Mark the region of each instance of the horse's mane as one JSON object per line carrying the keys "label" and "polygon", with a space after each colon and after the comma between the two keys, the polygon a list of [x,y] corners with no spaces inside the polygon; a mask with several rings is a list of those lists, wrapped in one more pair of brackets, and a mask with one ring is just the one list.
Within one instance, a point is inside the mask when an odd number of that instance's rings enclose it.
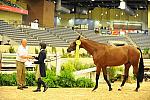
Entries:
{"label": "horse's mane", "polygon": [[99,43],[95,41],[88,39],[82,39],[89,42],[93,45],[96,46],[108,46],[108,45],[103,43]]}

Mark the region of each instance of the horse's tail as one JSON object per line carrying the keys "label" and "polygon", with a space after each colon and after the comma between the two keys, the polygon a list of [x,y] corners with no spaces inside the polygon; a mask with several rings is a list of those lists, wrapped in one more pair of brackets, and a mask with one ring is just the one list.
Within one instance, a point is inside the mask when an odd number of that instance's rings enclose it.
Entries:
{"label": "horse's tail", "polygon": [[144,77],[144,65],[143,61],[142,52],[140,48],[136,48],[140,51],[141,55],[141,56],[139,64],[139,68],[137,78],[139,81],[140,82],[142,82]]}

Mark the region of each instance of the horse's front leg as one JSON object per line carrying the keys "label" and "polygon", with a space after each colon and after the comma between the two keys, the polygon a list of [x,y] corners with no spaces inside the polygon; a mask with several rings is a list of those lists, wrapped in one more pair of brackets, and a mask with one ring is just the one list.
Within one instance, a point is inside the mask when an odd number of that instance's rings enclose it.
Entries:
{"label": "horse's front leg", "polygon": [[97,66],[96,71],[96,83],[94,89],[92,91],[96,90],[98,87],[98,82],[100,74],[101,68]]}
{"label": "horse's front leg", "polygon": [[106,67],[104,67],[102,68],[103,74],[104,79],[109,87],[109,91],[111,91],[112,90],[111,85],[107,78],[107,72]]}

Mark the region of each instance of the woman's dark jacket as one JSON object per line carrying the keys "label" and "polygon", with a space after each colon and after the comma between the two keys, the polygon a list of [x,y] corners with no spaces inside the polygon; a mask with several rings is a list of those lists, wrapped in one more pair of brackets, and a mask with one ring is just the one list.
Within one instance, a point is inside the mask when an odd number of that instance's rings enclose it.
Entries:
{"label": "woman's dark jacket", "polygon": [[46,52],[43,48],[43,50],[41,50],[37,58],[36,56],[35,59],[39,60],[37,61],[35,61],[34,64],[39,64],[40,73],[41,77],[46,77],[46,69],[44,61],[46,58]]}

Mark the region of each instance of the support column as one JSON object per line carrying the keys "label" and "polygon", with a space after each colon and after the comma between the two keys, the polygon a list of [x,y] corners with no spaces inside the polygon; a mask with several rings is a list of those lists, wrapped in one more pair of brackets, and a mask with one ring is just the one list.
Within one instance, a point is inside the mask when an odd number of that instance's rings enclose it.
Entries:
{"label": "support column", "polygon": [[45,0],[27,0],[29,15],[28,14],[27,19],[28,23],[32,22],[36,19],[40,20],[39,21],[39,26],[48,27],[54,27],[54,18],[55,8],[55,4],[53,2]]}

